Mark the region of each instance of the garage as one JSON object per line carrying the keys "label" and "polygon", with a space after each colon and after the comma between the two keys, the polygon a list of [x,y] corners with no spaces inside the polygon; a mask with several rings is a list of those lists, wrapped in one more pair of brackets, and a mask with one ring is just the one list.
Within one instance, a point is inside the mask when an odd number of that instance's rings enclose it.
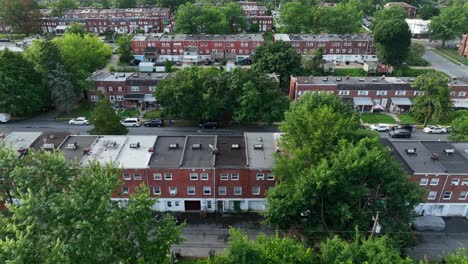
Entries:
{"label": "garage", "polygon": [[248,204],[248,210],[251,211],[263,211],[265,209],[264,202],[262,201],[249,201]]}
{"label": "garage", "polygon": [[185,211],[200,211],[201,209],[201,202],[198,200],[194,201],[184,201],[185,209]]}
{"label": "garage", "polygon": [[450,205],[447,214],[447,216],[464,216],[465,214],[465,210],[466,206],[464,205]]}

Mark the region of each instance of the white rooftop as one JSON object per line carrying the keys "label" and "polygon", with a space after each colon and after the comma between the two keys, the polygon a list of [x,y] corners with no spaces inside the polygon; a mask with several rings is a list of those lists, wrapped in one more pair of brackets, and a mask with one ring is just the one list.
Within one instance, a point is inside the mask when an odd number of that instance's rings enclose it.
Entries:
{"label": "white rooftop", "polygon": [[87,165],[89,162],[96,161],[102,166],[104,166],[109,163],[114,164],[112,165],[117,165],[116,160],[123,148],[123,147],[127,140],[127,136],[100,136],[94,143],[91,147],[91,150],[89,154],[83,158],[82,163],[83,165]]}
{"label": "white rooftop", "polygon": [[4,141],[5,143],[5,147],[11,148],[12,149],[16,151],[22,147],[23,148],[29,148],[42,134],[42,132],[13,132],[6,136]]}
{"label": "white rooftop", "polygon": [[274,159],[273,155],[275,152],[275,140],[275,134],[271,133],[245,133],[246,142],[248,153],[248,157],[249,167],[253,169],[270,169],[273,167]]}
{"label": "white rooftop", "polygon": [[132,168],[147,168],[151,157],[154,152],[149,152],[149,148],[154,148],[157,136],[127,136],[127,140],[120,153],[115,163],[116,163],[119,168],[127,169]]}

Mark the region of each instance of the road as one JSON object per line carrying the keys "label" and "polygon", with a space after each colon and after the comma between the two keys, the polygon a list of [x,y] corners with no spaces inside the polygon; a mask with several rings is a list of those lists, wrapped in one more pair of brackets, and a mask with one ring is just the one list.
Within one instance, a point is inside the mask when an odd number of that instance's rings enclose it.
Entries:
{"label": "road", "polygon": [[432,50],[432,48],[427,47],[425,52],[423,56],[424,59],[431,63],[431,68],[441,71],[453,77],[461,78],[463,77],[468,78],[468,66],[462,65],[457,65],[449,61],[443,57],[439,55]]}

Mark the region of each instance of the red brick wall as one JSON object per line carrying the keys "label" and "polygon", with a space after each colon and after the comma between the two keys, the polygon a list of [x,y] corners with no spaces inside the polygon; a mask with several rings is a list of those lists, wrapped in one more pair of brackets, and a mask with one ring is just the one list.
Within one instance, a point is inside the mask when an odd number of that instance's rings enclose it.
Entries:
{"label": "red brick wall", "polygon": [[[410,180],[416,183],[425,189],[426,191],[423,198],[425,202],[430,203],[467,203],[468,199],[466,200],[460,200],[459,196],[462,191],[468,191],[468,185],[462,185],[462,179],[468,179],[468,174],[464,176],[455,176],[451,175],[447,176],[443,175],[439,176],[431,175],[414,175],[410,177]],[[431,200],[428,199],[428,195],[430,191],[436,191],[437,193],[435,199]],[[443,194],[448,191],[452,192],[452,195],[450,199],[443,199]],[[420,183],[422,178],[427,178],[428,180],[427,185],[420,185]],[[436,185],[431,185],[431,179],[439,179],[438,184]],[[452,185],[452,179],[459,179],[458,185]]]}

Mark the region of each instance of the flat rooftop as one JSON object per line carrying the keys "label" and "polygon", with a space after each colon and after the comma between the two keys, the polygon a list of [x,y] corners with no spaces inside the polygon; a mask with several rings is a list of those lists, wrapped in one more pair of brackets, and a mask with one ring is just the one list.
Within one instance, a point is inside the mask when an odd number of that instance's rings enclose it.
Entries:
{"label": "flat rooftop", "polygon": [[213,147],[216,146],[216,136],[196,136],[187,136],[187,142],[185,146],[184,151],[183,159],[181,167],[190,168],[209,168],[213,167],[213,160],[214,158],[213,151],[210,145]]}
{"label": "flat rooftop", "polygon": [[105,81],[120,82],[124,82],[134,73],[130,72],[115,72],[111,73],[99,71],[91,76],[90,78],[89,76],[89,80],[96,81]]}
{"label": "flat rooftop", "polygon": [[[383,89],[380,85],[384,85],[389,88],[384,89],[404,89],[411,85],[416,79],[416,77],[385,77],[381,76],[371,77],[347,77],[325,76],[294,76],[296,79],[296,83],[300,85],[337,85],[339,89],[352,89],[352,87],[365,87],[370,90],[373,86],[376,89]],[[465,79],[461,78],[456,78],[458,79],[449,81],[449,85],[454,86],[462,86],[468,84]]]}
{"label": "flat rooftop", "polygon": [[[179,168],[181,162],[183,151],[185,145],[186,137],[184,136],[158,136],[155,147],[155,151],[150,160],[149,165],[152,168]],[[173,145],[172,147],[169,145]]]}
{"label": "flat rooftop", "polygon": [[275,34],[274,37],[275,40],[290,41],[346,41],[372,41],[372,36],[364,34],[353,35],[323,34]]}
{"label": "flat rooftop", "polygon": [[275,152],[275,139],[273,133],[245,133],[246,140],[246,144],[248,149],[248,157],[249,167],[253,169],[269,169],[273,168],[274,159],[273,155]]}
{"label": "flat rooftop", "polygon": [[241,168],[246,167],[247,163],[246,157],[245,138],[242,136],[217,136],[217,149],[218,151],[216,155],[216,167],[223,168]]}
{"label": "flat rooftop", "polygon": [[157,85],[161,81],[167,78],[170,74],[171,73],[155,73],[149,72],[147,73],[135,73],[126,80],[126,84],[128,85],[135,86],[153,86]]}
{"label": "flat rooftop", "polygon": [[40,150],[44,149],[47,150],[51,150],[59,148],[60,146],[70,134],[71,133],[63,132],[44,132],[32,145],[31,147],[36,150]]}
{"label": "flat rooftop", "polygon": [[102,167],[110,163],[117,166],[116,160],[123,148],[123,147],[127,141],[127,136],[99,136],[92,146],[91,145],[91,150],[88,155],[84,157],[82,163],[86,165],[88,163],[93,161],[97,161]]}
{"label": "flat rooftop", "polygon": [[16,151],[21,148],[29,148],[42,134],[42,132],[12,132],[6,136],[4,140],[5,146],[6,147],[10,148]]}
{"label": "flat rooftop", "polygon": [[[63,153],[65,157],[68,161],[73,162],[80,163],[84,156],[85,155],[84,150],[86,149],[90,149],[91,147],[98,137],[89,135],[71,135],[66,138],[60,147],[60,149]],[[75,145],[73,146],[70,145]]]}
{"label": "flat rooftop", "polygon": [[168,35],[154,34],[150,34],[143,37],[134,37],[133,40],[138,41],[144,41],[142,40],[151,41],[191,41],[189,40],[196,41],[264,41],[263,35],[259,34],[234,34],[230,35],[214,34],[180,34]]}
{"label": "flat rooftop", "polygon": [[153,152],[157,136],[127,136],[127,140],[116,160],[116,163],[119,168],[127,169],[130,168],[147,168],[149,164],[150,159],[153,153],[149,148],[153,148]]}

